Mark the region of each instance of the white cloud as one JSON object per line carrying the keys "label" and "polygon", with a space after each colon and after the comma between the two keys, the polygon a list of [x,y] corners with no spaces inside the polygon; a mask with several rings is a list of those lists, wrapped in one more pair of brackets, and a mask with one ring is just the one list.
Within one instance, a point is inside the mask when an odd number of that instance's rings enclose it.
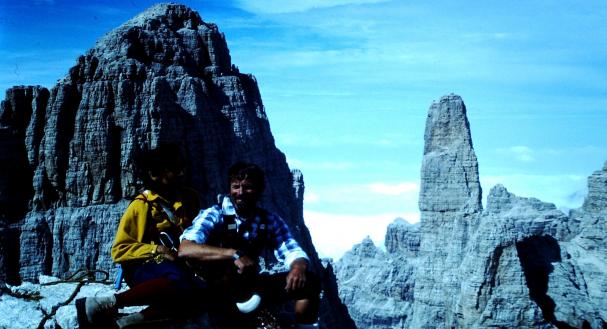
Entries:
{"label": "white cloud", "polygon": [[309,0],[305,1],[291,0],[241,0],[236,2],[237,5],[243,9],[250,12],[262,14],[281,14],[288,13],[303,12],[314,9],[323,8],[327,8],[348,5],[358,5],[384,2],[387,0]]}
{"label": "white cloud", "polygon": [[305,200],[306,204],[312,204],[317,203],[320,201],[320,197],[317,194],[313,193],[306,193],[305,196]]}
{"label": "white cloud", "polygon": [[409,193],[413,193],[418,194],[419,192],[419,184],[412,182],[404,182],[397,184],[375,183],[369,184],[368,186],[371,192],[382,195],[389,195],[393,196],[402,195]]}
{"label": "white cloud", "polygon": [[365,146],[387,148],[389,149],[401,147],[422,147],[423,141],[421,138],[404,134],[386,134],[372,137],[357,135],[345,135],[335,136],[331,135],[324,137],[322,135],[311,133],[306,135],[289,133],[279,133],[275,135],[277,145],[307,147],[332,148],[342,146]]}
{"label": "white cloud", "polygon": [[516,35],[510,32],[476,32],[472,33],[465,33],[461,35],[462,39],[469,42],[478,43],[493,42],[503,40],[510,40],[519,38],[523,37],[520,35]]}
{"label": "white cloud", "polygon": [[306,172],[306,171],[317,170],[327,171],[344,170],[351,169],[356,166],[354,163],[348,162],[342,162],[338,161],[332,162],[333,161],[310,162],[306,162],[295,159],[288,159],[289,167],[292,168],[296,168]]}
{"label": "white cloud", "polygon": [[481,183],[485,191],[486,196],[491,188],[497,184],[503,184],[510,192],[522,197],[533,197],[545,202],[549,202],[555,204],[558,208],[567,209],[573,209],[581,206],[587,193],[586,176],[578,175],[542,175],[520,174],[514,174],[510,175],[480,176]]}
{"label": "white cloud", "polygon": [[383,248],[387,226],[399,217],[406,218],[409,222],[414,223],[419,222],[419,214],[415,213],[398,214],[396,213],[384,213],[367,216],[347,214],[335,214],[323,212],[309,211],[305,210],[304,213],[305,222],[311,234],[313,242],[320,257],[329,257],[337,260],[355,244],[360,243],[366,236],[370,236],[371,238],[378,247]]}
{"label": "white cloud", "polygon": [[320,201],[329,208],[340,207],[340,209],[349,209],[351,213],[368,213],[389,211],[390,212],[414,212],[418,210],[417,204],[419,192],[419,184],[416,182],[406,181],[404,182],[376,182],[365,184],[338,184],[329,182],[324,185],[309,185],[306,190],[306,195],[309,193],[315,195],[316,200]]}
{"label": "white cloud", "polygon": [[418,187],[416,183],[407,182],[385,183],[380,183],[366,184],[331,184],[324,186],[310,185],[304,197],[304,208],[306,224],[312,233],[315,245],[322,256],[337,259],[354,244],[359,242],[368,235],[378,244],[382,245],[387,225],[395,219],[399,217],[411,222],[418,222],[420,217],[418,206]]}
{"label": "white cloud", "polygon": [[507,148],[503,148],[497,149],[497,154],[503,154],[511,156],[515,159],[522,162],[526,162],[526,163],[535,161],[534,151],[530,148],[526,146],[514,146]]}

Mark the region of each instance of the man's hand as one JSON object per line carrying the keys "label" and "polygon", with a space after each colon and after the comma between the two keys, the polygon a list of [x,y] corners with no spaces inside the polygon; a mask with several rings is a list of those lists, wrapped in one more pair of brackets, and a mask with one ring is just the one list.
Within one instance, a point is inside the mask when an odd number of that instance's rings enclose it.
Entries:
{"label": "man's hand", "polygon": [[285,290],[289,292],[304,287],[306,281],[307,261],[301,258],[294,261],[291,265],[291,269],[286,279],[286,283]]}
{"label": "man's hand", "polygon": [[177,258],[177,252],[174,250],[167,247],[163,245],[158,245],[156,249],[156,253],[162,255],[164,259],[171,261],[175,261]]}
{"label": "man's hand", "polygon": [[234,261],[234,263],[238,269],[239,270],[237,270],[239,274],[242,274],[250,269],[256,269],[257,264],[254,260],[249,257],[245,255],[243,255]]}

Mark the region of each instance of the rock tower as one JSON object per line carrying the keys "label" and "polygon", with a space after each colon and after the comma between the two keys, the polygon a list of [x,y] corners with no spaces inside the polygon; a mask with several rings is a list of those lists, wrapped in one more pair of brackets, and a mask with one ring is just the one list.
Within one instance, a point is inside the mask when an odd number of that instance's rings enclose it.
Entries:
{"label": "rock tower", "polygon": [[[290,224],[294,234],[311,257],[315,269],[323,271],[303,219],[303,175],[297,170],[293,176],[282,152],[276,148],[256,80],[252,75],[243,73],[232,63],[225,38],[216,25],[203,21],[198,13],[181,4],[157,4],[102,37],[94,47],[78,58],[75,66],[51,90],[41,87],[16,87],[9,89],[0,109],[0,274],[0,280],[15,284],[22,280],[35,281],[40,274],[63,277],[82,268],[113,271],[110,249],[119,220],[129,201],[141,188],[134,160],[141,152],[162,143],[177,143],[187,158],[187,182],[201,193],[204,206],[214,204],[217,193],[226,193],[227,167],[239,160],[256,163],[265,170],[267,179],[263,205],[279,214]],[[324,309],[324,321],[339,328],[339,315]]]}

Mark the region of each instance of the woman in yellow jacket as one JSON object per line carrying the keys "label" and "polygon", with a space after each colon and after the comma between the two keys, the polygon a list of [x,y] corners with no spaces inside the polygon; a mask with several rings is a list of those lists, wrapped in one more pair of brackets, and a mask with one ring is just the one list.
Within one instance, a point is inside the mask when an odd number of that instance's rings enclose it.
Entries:
{"label": "woman in yellow jacket", "polygon": [[[126,326],[172,315],[188,307],[184,302],[189,303],[197,292],[206,288],[206,284],[195,276],[184,263],[177,260],[177,251],[165,240],[165,245],[160,242],[162,238],[177,242],[182,231],[189,226],[200,208],[198,194],[193,190],[184,187],[181,181],[184,169],[184,161],[177,146],[173,144],[160,146],[144,154],[139,165],[146,189],[134,199],[125,212],[121,219],[111,251],[114,262],[121,265],[124,278],[130,289],[116,295],[78,299],[76,303],[80,328],[104,325],[121,328]],[[127,306],[138,306],[151,305],[143,311],[115,319],[118,309]]]}

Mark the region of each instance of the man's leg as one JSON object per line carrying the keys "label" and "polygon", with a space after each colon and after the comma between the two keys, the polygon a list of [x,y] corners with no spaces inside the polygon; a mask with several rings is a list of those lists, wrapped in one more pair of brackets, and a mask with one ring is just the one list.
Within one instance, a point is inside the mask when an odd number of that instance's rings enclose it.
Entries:
{"label": "man's leg", "polygon": [[318,321],[319,305],[319,300],[309,299],[301,299],[295,301],[294,304],[295,320],[296,318],[297,323],[304,324],[313,324]]}
{"label": "man's leg", "polygon": [[[318,314],[320,302],[320,280],[314,273],[306,272],[306,282],[303,288],[298,289],[288,292],[285,290],[287,273],[281,273],[273,275],[266,275],[260,276],[260,282],[263,299],[267,298],[273,302],[280,303],[289,300],[294,300],[294,305],[295,319],[298,324],[312,325],[317,323],[318,319]],[[308,328],[315,328],[313,326]]]}

